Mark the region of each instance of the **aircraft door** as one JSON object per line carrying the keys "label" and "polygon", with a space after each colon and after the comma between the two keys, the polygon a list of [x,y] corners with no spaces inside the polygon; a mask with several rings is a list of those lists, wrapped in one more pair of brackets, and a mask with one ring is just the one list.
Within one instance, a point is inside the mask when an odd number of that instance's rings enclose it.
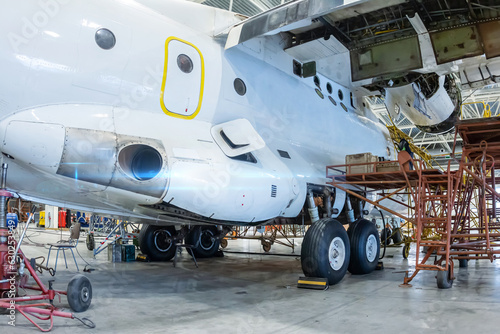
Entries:
{"label": "aircraft door", "polygon": [[165,59],[161,97],[161,105],[163,110],[167,115],[179,118],[188,119],[193,119],[198,113],[201,107],[203,95],[205,70],[203,57],[199,49],[189,42],[173,37],[167,39],[165,46]]}

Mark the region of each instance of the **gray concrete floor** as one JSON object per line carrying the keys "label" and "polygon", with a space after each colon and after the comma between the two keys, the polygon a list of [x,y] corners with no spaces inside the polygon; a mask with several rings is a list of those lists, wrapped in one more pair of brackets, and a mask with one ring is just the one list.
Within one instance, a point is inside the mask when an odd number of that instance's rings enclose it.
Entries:
{"label": "gray concrete floor", "polygon": [[[86,329],[76,320],[55,318],[52,333],[242,333],[447,333],[499,333],[497,311],[500,304],[500,264],[483,261],[471,261],[468,268],[457,268],[455,284],[448,291],[436,288],[435,274],[431,272],[420,273],[413,282],[413,288],[401,288],[403,272],[414,267],[414,249],[409,260],[402,259],[401,248],[388,248],[384,263],[385,269],[365,276],[354,276],[347,274],[343,281],[326,291],[299,289],[295,285],[302,274],[298,256],[249,255],[226,252],[223,258],[199,259],[198,270],[184,251],[176,269],[171,262],[159,263],[130,262],[126,263],[112,263],[107,260],[107,251],[94,258],[86,248],[84,234],[77,248],[83,259],[76,255],[81,271],[88,261],[95,270],[88,275],[93,287],[93,300],[89,310],[76,316],[90,318],[96,325],[96,329]],[[28,232],[29,238],[22,248],[29,258],[48,254],[47,246],[34,244],[59,241],[61,232],[32,229]],[[8,317],[0,314],[0,333],[35,333],[39,331],[18,313],[15,327],[8,326]],[[64,262],[59,262],[55,285],[55,289],[66,290],[67,284],[76,271],[71,259],[68,270],[64,268]],[[230,240],[226,251],[262,251],[258,241]],[[271,254],[293,255],[290,248],[274,245]],[[65,296],[58,305],[69,311]],[[45,272],[41,277],[45,283],[52,277]],[[296,247],[295,254],[300,254],[300,247]],[[63,238],[67,238],[68,232],[63,232]]]}

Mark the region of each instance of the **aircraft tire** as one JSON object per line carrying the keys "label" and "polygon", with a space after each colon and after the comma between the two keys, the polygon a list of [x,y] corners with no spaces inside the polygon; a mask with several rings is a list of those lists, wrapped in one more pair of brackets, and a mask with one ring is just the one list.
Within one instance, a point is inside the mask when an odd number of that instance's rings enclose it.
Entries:
{"label": "aircraft tire", "polygon": [[176,233],[175,227],[171,226],[165,226],[143,225],[138,238],[141,252],[149,256],[152,261],[168,261],[174,257],[176,249],[173,240],[167,240],[167,238],[175,237]]}
{"label": "aircraft tire", "polygon": [[348,269],[351,274],[360,275],[371,273],[376,267],[378,263],[380,250],[380,244],[378,240],[378,231],[375,224],[365,219],[361,219],[350,226],[347,232],[349,236],[350,244],[350,260]]}
{"label": "aircraft tire", "polygon": [[308,230],[303,240],[301,252],[301,258],[302,270],[307,277],[318,277],[327,279],[330,285],[336,284],[340,282],[346,274],[350,257],[350,247],[349,238],[346,231],[341,223],[334,219],[328,218],[324,218],[313,224]]}
{"label": "aircraft tire", "polygon": [[189,245],[193,245],[192,251],[196,257],[203,258],[207,258],[215,256],[215,255],[219,249],[220,241],[218,238],[213,238],[218,233],[216,226],[209,226],[199,225],[201,226],[196,226],[190,230],[185,239],[185,243]]}

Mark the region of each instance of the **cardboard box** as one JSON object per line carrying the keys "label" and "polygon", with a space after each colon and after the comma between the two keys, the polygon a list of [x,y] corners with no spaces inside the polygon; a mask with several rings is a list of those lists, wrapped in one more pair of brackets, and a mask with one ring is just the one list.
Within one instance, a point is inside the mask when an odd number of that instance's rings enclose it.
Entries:
{"label": "cardboard box", "polygon": [[347,174],[352,174],[369,173],[374,172],[374,165],[373,163],[378,161],[378,157],[369,153],[354,154],[350,155],[346,155],[346,164],[357,164],[364,163],[364,165],[353,166],[347,169]]}
{"label": "cardboard box", "polygon": [[392,162],[382,162],[378,164],[377,163],[376,171],[379,172],[395,172],[400,171],[400,167],[399,162],[395,161],[390,161]]}

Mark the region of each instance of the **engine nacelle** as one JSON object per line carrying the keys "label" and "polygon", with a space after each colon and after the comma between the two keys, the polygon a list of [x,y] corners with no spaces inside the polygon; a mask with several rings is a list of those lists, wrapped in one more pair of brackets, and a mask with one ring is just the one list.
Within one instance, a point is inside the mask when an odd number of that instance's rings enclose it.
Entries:
{"label": "engine nacelle", "polygon": [[453,129],[458,117],[461,99],[460,92],[454,77],[450,75],[444,76],[439,76],[433,73],[418,76],[416,80],[410,83],[406,83],[402,85],[389,81],[389,87],[385,87],[385,104],[391,117],[395,119],[399,117],[401,112],[405,116],[420,130],[424,132],[436,134],[444,133]]}

